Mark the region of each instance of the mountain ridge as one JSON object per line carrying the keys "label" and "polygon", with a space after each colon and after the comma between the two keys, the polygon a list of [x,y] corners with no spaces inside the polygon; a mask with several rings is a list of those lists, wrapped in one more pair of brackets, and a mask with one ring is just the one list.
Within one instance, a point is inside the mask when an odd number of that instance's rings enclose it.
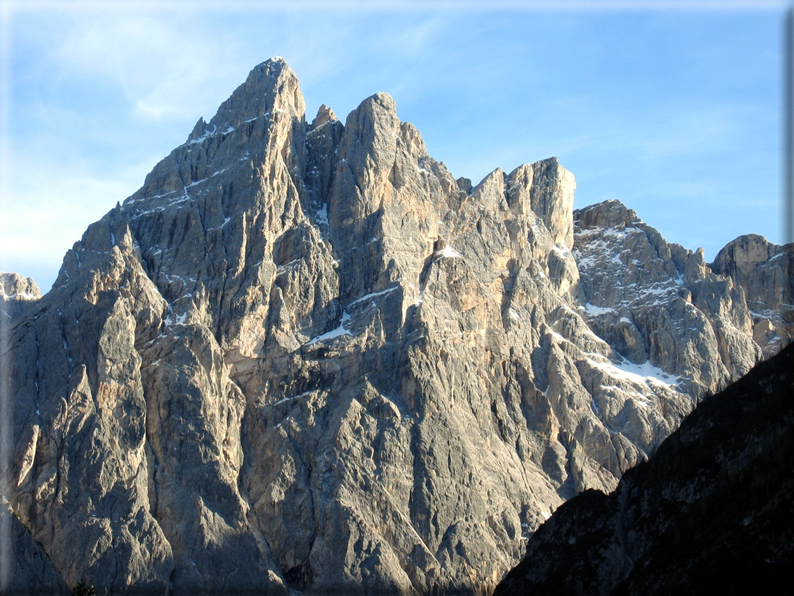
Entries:
{"label": "mountain ridge", "polygon": [[[790,340],[782,305],[791,304],[790,250],[778,248],[748,290],[757,304],[751,314],[741,285],[710,270],[700,254],[672,245],[618,202],[573,211],[574,177],[554,158],[490,174],[474,187],[428,155],[418,130],[398,118],[393,98],[381,93],[366,99],[342,123],[324,105],[309,125],[297,78],[282,59],[259,64],[208,123],[200,119],[186,141],[156,165],[139,190],[93,225],[66,255],[54,289],[36,301],[3,300],[8,387],[14,414],[9,504],[68,584],[91,583],[113,594],[133,589],[213,594],[249,590],[376,593],[489,592],[520,556],[527,537],[564,500],[588,488],[613,489],[624,471],[645,458],[708,391],[717,389]],[[733,252],[719,262],[725,272],[741,269]]]}

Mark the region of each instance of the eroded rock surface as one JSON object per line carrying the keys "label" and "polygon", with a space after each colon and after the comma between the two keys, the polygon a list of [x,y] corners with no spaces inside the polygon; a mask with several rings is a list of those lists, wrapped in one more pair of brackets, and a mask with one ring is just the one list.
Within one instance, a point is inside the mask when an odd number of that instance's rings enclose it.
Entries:
{"label": "eroded rock surface", "polygon": [[648,461],[627,472],[614,492],[608,496],[594,489],[569,500],[531,538],[524,561],[511,571],[495,591],[495,596],[558,594],[690,594],[776,592],[785,580],[794,561],[794,404],[794,345],[757,367],[726,390],[705,400]]}
{"label": "eroded rock surface", "polygon": [[732,277],[743,289],[752,318],[753,328],[753,338],[762,348],[767,357],[779,351],[781,347],[788,344],[794,336],[794,301],[791,296],[794,276],[794,245],[778,246],[771,243],[761,236],[752,234],[740,237],[726,245],[718,254],[711,267],[715,272]]}
{"label": "eroded rock surface", "polygon": [[67,596],[71,591],[43,548],[35,541],[29,531],[14,514],[5,498],[0,496],[0,531],[5,538],[0,545],[0,586],[3,594],[18,596]]}
{"label": "eroded rock surface", "polygon": [[27,306],[41,298],[41,293],[36,283],[30,278],[25,278],[15,273],[8,273],[0,272],[0,316],[4,321],[5,324],[25,310]]}
{"label": "eroded rock surface", "polygon": [[[658,232],[640,220],[635,213],[615,200],[578,210],[575,215],[577,227],[575,254],[585,296],[584,314],[591,327],[630,362],[636,364],[648,363],[670,374],[682,377],[680,385],[695,396],[705,391],[715,392],[731,380],[747,373],[761,355],[761,349],[753,339],[753,323],[743,284],[725,270],[714,273],[705,263],[701,249],[693,253],[678,245],[667,243]],[[772,268],[779,273],[782,269],[772,262]]]}
{"label": "eroded rock surface", "polygon": [[474,187],[427,154],[418,130],[398,118],[393,98],[381,93],[367,99],[341,123],[327,106],[307,125],[297,77],[280,58],[257,66],[208,123],[200,119],[189,138],[151,171],[142,188],[92,226],[67,254],[53,289],[9,320],[3,349],[13,407],[13,464],[9,503],[70,586],[82,581],[114,594],[132,587],[158,593],[358,593],[489,592],[522,554],[528,537],[563,501],[588,488],[613,490],[623,472],[640,461],[674,430],[703,393],[721,387],[779,344],[755,342],[753,333],[765,315],[750,313],[742,284],[731,271],[712,272],[700,255],[668,243],[617,202],[573,212],[574,178],[553,157],[506,173],[497,169]]}

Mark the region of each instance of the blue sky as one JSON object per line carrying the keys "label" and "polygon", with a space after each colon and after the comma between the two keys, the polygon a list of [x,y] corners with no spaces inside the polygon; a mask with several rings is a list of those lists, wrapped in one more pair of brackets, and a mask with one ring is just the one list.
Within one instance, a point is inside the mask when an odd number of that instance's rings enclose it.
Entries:
{"label": "blue sky", "polygon": [[577,177],[577,207],[609,199],[620,199],[669,240],[693,250],[703,246],[709,261],[725,243],[744,233],[758,233],[780,243],[782,23],[786,2],[355,2],[170,2],[2,2],[2,135],[0,149],[0,269],[33,277],[44,291],[52,285],[65,252],[90,224],[137,189],[154,164],[185,140],[199,116],[208,119],[255,65],[276,54],[284,57],[300,79],[309,121],[324,102],[342,119],[366,97],[382,90],[394,96],[400,118],[418,126],[430,154],[446,164],[453,174],[477,181],[497,167],[507,170],[554,155]]}

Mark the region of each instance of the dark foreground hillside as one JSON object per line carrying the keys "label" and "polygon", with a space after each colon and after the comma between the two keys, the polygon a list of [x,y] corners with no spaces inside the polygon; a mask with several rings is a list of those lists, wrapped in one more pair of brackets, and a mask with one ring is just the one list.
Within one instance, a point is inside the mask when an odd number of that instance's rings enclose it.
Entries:
{"label": "dark foreground hillside", "polygon": [[565,503],[531,538],[524,560],[505,577],[494,596],[525,594],[650,594],[775,593],[787,583],[794,561],[794,346],[790,346],[775,357],[763,363],[722,392],[705,400],[648,460],[626,473],[616,490],[610,496],[592,489]]}

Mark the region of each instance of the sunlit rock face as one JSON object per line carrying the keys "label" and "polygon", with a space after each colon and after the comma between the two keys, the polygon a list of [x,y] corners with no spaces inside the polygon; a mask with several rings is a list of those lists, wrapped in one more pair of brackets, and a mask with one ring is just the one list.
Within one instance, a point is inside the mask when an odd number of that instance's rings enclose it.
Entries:
{"label": "sunlit rock face", "polygon": [[[753,340],[753,321],[747,300],[766,300],[760,288],[745,287],[733,276],[714,273],[704,262],[702,250],[693,253],[678,245],[667,243],[657,231],[640,220],[635,213],[616,201],[609,201],[576,211],[576,238],[575,253],[586,299],[585,316],[592,329],[632,363],[638,365],[648,363],[682,378],[678,385],[696,396],[705,391],[715,391],[748,371],[760,357],[762,347]],[[771,263],[774,271],[781,271],[780,264]]]}
{"label": "sunlit rock face", "polygon": [[750,234],[738,238],[724,247],[718,254],[711,268],[716,272],[732,278],[744,290],[753,323],[753,339],[762,347],[765,357],[771,356],[789,343],[794,335],[794,300],[792,294],[794,275],[794,246],[790,245],[782,246],[774,245],[761,236]]}
{"label": "sunlit rock face", "polygon": [[[778,330],[776,302],[763,311],[748,308],[750,291],[731,269],[711,270],[699,254],[668,243],[617,201],[573,212],[575,180],[553,157],[506,173],[498,168],[474,187],[428,155],[418,130],[398,118],[394,99],[383,93],[368,98],[342,122],[325,106],[307,123],[297,78],[282,59],[274,59],[257,66],[208,123],[199,120],[186,142],[153,168],[140,190],[93,224],[67,254],[53,290],[6,315],[3,352],[13,419],[12,475],[7,489],[10,506],[69,586],[82,582],[115,594],[132,588],[162,594],[285,593],[360,593],[489,592],[523,553],[527,538],[563,501],[588,488],[612,490],[625,470],[646,458],[702,396],[736,378],[788,338],[758,342],[758,325],[765,321]],[[778,251],[756,267],[783,267]]]}
{"label": "sunlit rock face", "polygon": [[32,278],[25,278],[15,273],[8,273],[0,272],[0,319],[4,325],[9,324],[11,320],[23,312],[28,304],[37,301],[41,296],[40,290]]}

